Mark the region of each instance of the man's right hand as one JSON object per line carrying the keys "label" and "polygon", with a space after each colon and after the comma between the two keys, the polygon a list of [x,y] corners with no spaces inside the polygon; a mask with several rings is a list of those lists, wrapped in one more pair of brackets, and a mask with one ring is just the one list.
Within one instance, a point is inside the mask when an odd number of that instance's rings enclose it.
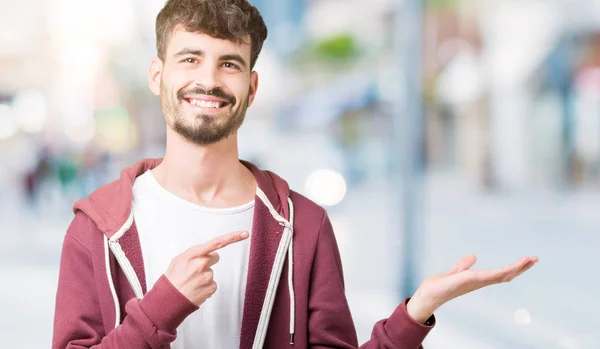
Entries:
{"label": "man's right hand", "polygon": [[215,251],[233,243],[245,240],[249,236],[248,232],[234,232],[217,237],[203,244],[192,247],[172,260],[165,275],[170,282],[189,300],[194,304],[198,306],[202,304],[216,292],[217,286],[213,278],[213,273],[211,266],[215,265],[219,260],[219,256]]}

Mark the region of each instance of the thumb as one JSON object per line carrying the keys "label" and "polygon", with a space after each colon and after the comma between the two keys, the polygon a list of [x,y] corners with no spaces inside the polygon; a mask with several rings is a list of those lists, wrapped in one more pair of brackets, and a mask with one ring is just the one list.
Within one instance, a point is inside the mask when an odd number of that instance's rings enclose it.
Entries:
{"label": "thumb", "polygon": [[466,256],[465,256],[449,271],[447,275],[450,275],[458,273],[469,269],[476,263],[477,259],[475,255],[471,254]]}

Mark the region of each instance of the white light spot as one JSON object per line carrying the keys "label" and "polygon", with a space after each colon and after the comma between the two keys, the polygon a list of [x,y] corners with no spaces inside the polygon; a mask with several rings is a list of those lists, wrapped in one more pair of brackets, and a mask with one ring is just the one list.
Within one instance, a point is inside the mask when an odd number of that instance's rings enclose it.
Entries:
{"label": "white light spot", "polygon": [[8,105],[4,104],[0,104],[0,139],[7,139],[13,136],[18,132],[18,128],[14,117],[14,113],[13,108]]}
{"label": "white light spot", "polygon": [[16,120],[19,126],[24,132],[33,133],[37,133],[42,131],[46,122],[46,105],[44,97],[41,92],[34,90],[29,90],[17,94],[13,102],[13,107],[15,112]]}
{"label": "white light spot", "polygon": [[520,309],[516,311],[514,315],[516,323],[520,325],[526,325],[530,323],[531,322],[531,318],[530,314],[527,310],[523,309]]}
{"label": "white light spot", "polygon": [[334,206],[340,203],[344,199],[347,189],[346,182],[342,175],[335,171],[328,169],[321,169],[315,171],[308,176],[305,183],[306,192],[308,197],[317,203],[324,206]]}

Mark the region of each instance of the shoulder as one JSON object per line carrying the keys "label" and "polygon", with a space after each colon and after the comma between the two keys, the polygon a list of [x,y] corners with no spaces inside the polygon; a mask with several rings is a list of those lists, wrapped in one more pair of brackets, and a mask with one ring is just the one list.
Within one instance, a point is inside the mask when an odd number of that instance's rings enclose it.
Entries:
{"label": "shoulder", "polygon": [[93,250],[95,245],[97,245],[97,240],[103,236],[94,222],[82,211],[78,211],[72,220],[67,230],[65,238],[75,241],[85,249],[89,251]]}
{"label": "shoulder", "polygon": [[300,227],[304,230],[314,231],[319,232],[325,220],[328,219],[326,210],[316,203],[301,194],[294,191],[290,191],[290,197],[294,206],[294,224],[296,228]]}

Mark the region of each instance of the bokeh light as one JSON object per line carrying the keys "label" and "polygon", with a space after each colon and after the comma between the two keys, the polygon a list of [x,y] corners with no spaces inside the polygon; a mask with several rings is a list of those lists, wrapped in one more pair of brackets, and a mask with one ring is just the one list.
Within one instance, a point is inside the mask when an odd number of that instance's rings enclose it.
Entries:
{"label": "bokeh light", "polygon": [[29,133],[39,133],[44,129],[47,119],[47,112],[45,99],[43,93],[37,90],[25,90],[15,95],[13,102],[13,106],[17,123],[22,131]]}
{"label": "bokeh light", "polygon": [[12,107],[6,104],[0,104],[0,139],[7,139],[15,135],[18,131],[18,127],[17,123],[15,119],[14,111]]}
{"label": "bokeh light", "polygon": [[339,173],[333,170],[327,169],[321,169],[313,172],[306,178],[305,187],[307,196],[319,204],[326,206],[334,206],[339,204],[343,200],[347,190],[347,185],[343,176]]}
{"label": "bokeh light", "polygon": [[531,323],[531,316],[529,312],[525,309],[519,309],[515,312],[514,316],[516,323],[520,325],[526,325]]}

